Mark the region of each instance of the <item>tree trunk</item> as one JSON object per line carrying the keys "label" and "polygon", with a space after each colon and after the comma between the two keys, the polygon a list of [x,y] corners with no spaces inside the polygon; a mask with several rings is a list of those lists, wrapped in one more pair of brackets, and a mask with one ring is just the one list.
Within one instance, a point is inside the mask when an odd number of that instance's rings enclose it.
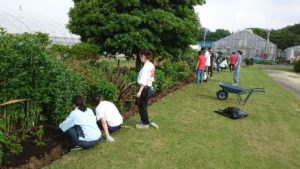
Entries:
{"label": "tree trunk", "polygon": [[142,63],[138,52],[136,55],[136,57],[135,70],[138,71],[141,69],[142,65]]}

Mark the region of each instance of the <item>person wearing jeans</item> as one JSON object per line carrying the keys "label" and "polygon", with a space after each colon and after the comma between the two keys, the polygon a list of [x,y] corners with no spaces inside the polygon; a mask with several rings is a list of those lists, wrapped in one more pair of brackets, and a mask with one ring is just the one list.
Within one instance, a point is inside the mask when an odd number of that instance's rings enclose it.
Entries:
{"label": "person wearing jeans", "polygon": [[198,83],[202,84],[203,83],[204,75],[204,74],[206,59],[204,55],[205,53],[205,48],[202,48],[201,51],[198,52],[198,54],[199,54],[197,63],[196,68],[197,83],[200,84]]}
{"label": "person wearing jeans", "polygon": [[240,50],[237,51],[238,55],[239,56],[237,56],[234,68],[235,68],[234,71],[233,81],[233,85],[238,85],[239,73],[241,65],[242,60],[242,56],[243,52]]}
{"label": "person wearing jeans", "polygon": [[75,96],[72,101],[74,109],[62,123],[60,123],[59,128],[65,133],[66,133],[75,147],[75,149],[88,148],[90,148],[96,145],[99,141],[101,137],[101,132],[97,125],[96,118],[96,117],[91,109],[87,108],[84,104],[84,99],[80,96]]}
{"label": "person wearing jeans", "polygon": [[65,132],[69,137],[71,141],[74,146],[78,146],[78,147],[86,149],[92,147],[97,144],[99,143],[99,139],[92,141],[84,141],[79,139],[80,137],[84,137],[84,134],[81,127],[79,126],[75,126],[73,127],[72,127]]}
{"label": "person wearing jeans", "polygon": [[141,60],[144,64],[142,68],[139,73],[138,79],[139,89],[136,95],[139,112],[141,120],[140,124],[136,124],[136,128],[143,129],[147,129],[149,126],[149,121],[147,107],[148,103],[148,99],[152,94],[152,82],[154,81],[155,67],[153,63],[152,64],[153,60],[152,52],[148,50],[141,50],[139,54]]}

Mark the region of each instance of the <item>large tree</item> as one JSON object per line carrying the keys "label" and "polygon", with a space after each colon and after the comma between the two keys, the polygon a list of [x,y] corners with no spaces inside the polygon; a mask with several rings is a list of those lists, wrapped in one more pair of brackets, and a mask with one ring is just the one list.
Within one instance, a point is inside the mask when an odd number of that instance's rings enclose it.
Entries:
{"label": "large tree", "polygon": [[[198,40],[200,41],[204,40],[203,39],[205,35],[206,41],[211,41],[213,42],[221,39],[230,35],[231,34],[228,30],[222,29],[217,29],[215,30],[217,31],[213,32],[206,28],[201,28],[198,36]],[[206,31],[206,36],[205,34]]]}
{"label": "large tree", "polygon": [[[202,41],[204,39],[204,35],[206,40],[207,41],[211,41],[213,42],[221,39],[230,35],[231,34],[230,31],[223,29],[216,29],[216,31],[214,32],[210,31],[209,29],[205,28],[202,27],[200,30],[198,37],[198,41]],[[206,36],[205,34],[206,31]]]}
{"label": "large tree", "polygon": [[69,13],[70,20],[68,26],[72,32],[81,36],[82,40],[98,44],[103,51],[114,53],[119,52],[124,53],[128,56],[135,54],[141,49],[150,49],[155,51],[156,55],[170,56],[174,57],[178,56],[187,49],[189,45],[195,43],[200,26],[200,23],[196,14],[195,14],[193,6],[205,3],[205,0],[74,0],[74,6]]}
{"label": "large tree", "polygon": [[[294,25],[285,27],[281,29],[273,30],[275,29],[270,30],[270,41],[277,45],[278,48],[282,50],[292,46],[300,45],[300,24],[296,24]],[[267,38],[267,31],[266,29],[256,28],[251,28],[254,33],[264,38]]]}

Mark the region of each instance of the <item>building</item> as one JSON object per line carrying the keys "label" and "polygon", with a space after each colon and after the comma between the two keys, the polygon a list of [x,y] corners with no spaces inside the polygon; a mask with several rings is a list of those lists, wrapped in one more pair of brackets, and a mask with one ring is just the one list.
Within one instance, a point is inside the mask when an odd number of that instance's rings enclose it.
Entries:
{"label": "building", "polygon": [[284,50],[284,54],[285,58],[283,58],[287,61],[291,61],[289,62],[296,60],[300,60],[300,46],[292,46],[294,47],[290,47]]}
{"label": "building", "polygon": [[198,41],[197,45],[198,43],[198,45],[207,49],[210,48],[212,48],[213,42],[211,41]]}
{"label": "building", "polygon": [[213,42],[212,47],[213,51],[220,51],[224,53],[226,54],[224,55],[229,55],[233,52],[237,51],[238,50],[242,50],[244,56],[253,58],[258,59],[263,59],[274,60],[276,56],[276,51],[277,47],[276,45],[261,37],[255,34],[250,30],[242,30],[224,38],[217,41]]}
{"label": "building", "polygon": [[38,32],[45,33],[49,35],[49,39],[55,44],[70,45],[81,42],[80,41],[80,37],[76,35],[70,33],[68,29],[66,28],[64,24],[59,23],[46,17],[41,16],[37,17],[37,14],[28,11],[14,10],[16,11],[12,10],[7,11],[7,10],[0,9],[0,27],[4,28],[8,33],[15,34],[21,34],[26,32],[29,33],[34,33]]}

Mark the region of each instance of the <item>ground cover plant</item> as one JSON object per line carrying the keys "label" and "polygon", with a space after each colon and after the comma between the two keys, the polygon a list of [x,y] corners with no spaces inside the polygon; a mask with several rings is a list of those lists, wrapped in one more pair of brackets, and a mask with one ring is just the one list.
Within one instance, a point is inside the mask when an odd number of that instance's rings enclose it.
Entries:
{"label": "ground cover plant", "polygon": [[[219,81],[232,82],[232,73],[224,72],[215,75],[214,79],[203,85],[191,84],[164,98],[150,107],[150,119],[155,121],[160,127],[159,129],[139,130],[133,128],[125,129],[113,134],[117,142],[111,144],[104,141],[91,150],[72,152],[45,168],[96,168],[100,166],[104,168],[299,168],[300,140],[299,116],[300,106],[299,100],[265,74],[263,70],[253,67],[242,67],[240,75],[240,85],[246,88],[257,87],[262,87],[266,89],[266,93],[255,93],[244,107],[239,107],[235,95],[229,95],[228,101],[218,101],[215,94],[220,88],[216,85]],[[249,113],[249,117],[239,120],[232,120],[216,114],[214,110],[229,106],[237,106]],[[140,117],[136,116],[124,122],[126,126],[134,126]],[[79,161],[90,161],[88,163]]]}

